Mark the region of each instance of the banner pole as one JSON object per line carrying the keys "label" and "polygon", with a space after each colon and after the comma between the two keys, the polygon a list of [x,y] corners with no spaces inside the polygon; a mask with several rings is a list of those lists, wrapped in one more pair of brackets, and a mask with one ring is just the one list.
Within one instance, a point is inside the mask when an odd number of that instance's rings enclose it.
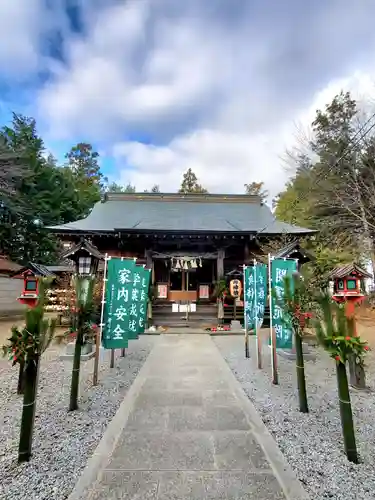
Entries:
{"label": "banner pole", "polygon": [[247,266],[243,264],[243,276],[244,302],[245,306],[244,310],[245,336],[245,357],[249,359],[249,341],[248,324],[246,306],[246,270]]}
{"label": "banner pole", "polygon": [[268,255],[268,267],[269,289],[269,298],[270,320],[270,327],[271,349],[271,355],[272,377],[272,383],[276,386],[278,383],[277,363],[276,340],[276,336],[275,331],[273,325],[273,321],[272,298],[272,272],[271,268],[272,260],[270,252]]}
{"label": "banner pole", "polygon": [[259,336],[260,332],[258,326],[257,295],[257,262],[255,258],[253,262],[254,266],[254,270],[255,288],[255,334],[256,347],[257,363],[257,365],[260,370],[262,366],[261,357],[261,340]]}
{"label": "banner pole", "polygon": [[94,361],[93,384],[95,387],[98,383],[98,374],[100,355],[100,348],[103,330],[104,309],[105,301],[105,290],[107,279],[107,262],[110,258],[106,252],[105,256],[105,260],[103,278],[101,308],[100,327],[97,333],[96,338],[96,348]]}

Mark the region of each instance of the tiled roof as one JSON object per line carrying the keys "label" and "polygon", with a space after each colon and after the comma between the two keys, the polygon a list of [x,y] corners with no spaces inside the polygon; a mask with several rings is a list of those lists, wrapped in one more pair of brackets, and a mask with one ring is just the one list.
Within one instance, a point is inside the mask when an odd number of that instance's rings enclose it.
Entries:
{"label": "tiled roof", "polygon": [[273,257],[277,259],[287,258],[294,254],[298,253],[302,254],[305,260],[308,261],[314,260],[314,256],[309,252],[301,247],[301,246],[298,240],[294,240],[278,250],[278,251],[273,254]]}
{"label": "tiled roof", "polygon": [[338,279],[343,278],[350,275],[353,272],[358,274],[365,278],[372,278],[372,275],[357,265],[352,263],[353,264],[348,264],[341,266],[339,266],[335,268],[329,273],[328,278],[333,279]]}
{"label": "tiled roof", "polygon": [[31,262],[11,274],[14,276],[18,276],[22,275],[26,271],[30,270],[36,275],[34,276],[51,277],[55,277],[55,275],[45,266],[41,264]]}
{"label": "tiled roof", "polygon": [[261,202],[259,197],[247,195],[167,194],[150,194],[138,193],[130,194],[107,194],[105,200],[96,204],[87,218],[74,222],[62,225],[50,227],[52,231],[60,233],[85,233],[125,231],[134,232],[150,232],[155,231],[178,232],[232,233],[248,233],[268,235],[277,234],[307,234],[315,232],[308,229],[277,221],[274,217],[269,207]]}

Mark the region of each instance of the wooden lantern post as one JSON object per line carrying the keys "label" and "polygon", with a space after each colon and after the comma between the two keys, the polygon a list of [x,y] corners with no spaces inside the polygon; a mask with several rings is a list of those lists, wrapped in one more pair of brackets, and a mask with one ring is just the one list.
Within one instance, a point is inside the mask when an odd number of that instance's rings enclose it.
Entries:
{"label": "wooden lantern post", "polygon": [[[365,296],[361,289],[361,280],[364,278],[373,278],[370,274],[355,264],[351,264],[345,266],[337,267],[330,273],[329,278],[334,281],[334,287],[332,299],[339,304],[345,304],[345,313],[347,318],[351,318],[353,322],[354,335],[357,336],[355,316],[355,307],[363,302]],[[350,385],[358,389],[367,389],[365,377],[365,372],[362,364],[358,364],[353,356],[349,359]]]}

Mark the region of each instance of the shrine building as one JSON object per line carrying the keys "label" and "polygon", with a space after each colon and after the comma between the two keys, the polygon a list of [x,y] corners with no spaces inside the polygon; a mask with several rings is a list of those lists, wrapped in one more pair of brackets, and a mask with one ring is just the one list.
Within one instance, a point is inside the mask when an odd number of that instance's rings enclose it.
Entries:
{"label": "shrine building", "polygon": [[[95,204],[90,214],[85,219],[49,228],[52,232],[57,233],[66,248],[84,238],[97,248],[103,256],[135,258],[152,270],[152,282],[155,292],[153,303],[154,315],[161,318],[172,313],[172,304],[190,303],[195,304],[193,317],[197,320],[218,318],[214,284],[226,277],[240,274],[242,266],[264,256],[264,248],[270,241],[288,235],[294,237],[297,245],[298,238],[311,234],[311,230],[276,220],[270,209],[258,196],[242,195],[134,193],[106,193],[101,201]],[[291,245],[288,252],[298,251]]]}

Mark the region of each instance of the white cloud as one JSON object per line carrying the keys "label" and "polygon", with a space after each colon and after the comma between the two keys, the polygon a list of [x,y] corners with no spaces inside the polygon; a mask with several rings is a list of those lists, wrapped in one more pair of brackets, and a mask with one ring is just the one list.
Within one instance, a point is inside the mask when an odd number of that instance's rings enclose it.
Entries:
{"label": "white cloud", "polygon": [[[158,183],[163,190],[176,191],[185,170],[191,166],[205,187],[214,192],[243,192],[244,183],[263,180],[273,196],[280,190],[286,178],[281,158],[286,148],[293,145],[297,124],[309,125],[316,109],[322,107],[343,87],[353,89],[362,97],[373,93],[373,64],[371,59],[375,38],[372,27],[375,8],[368,0],[355,9],[350,0],[333,0],[329,4],[313,3],[309,6],[296,0],[285,0],[273,19],[263,0],[255,0],[233,10],[232,0],[220,0],[219,5],[229,7],[225,14],[197,0],[183,2],[146,0],[121,2],[96,0],[82,5],[83,32],[70,37],[60,8],[57,24],[66,36],[63,47],[64,62],[53,61],[51,78],[41,88],[37,98],[38,120],[48,132],[46,140],[89,140],[115,155],[118,167],[118,178],[136,185],[141,190]],[[19,39],[18,60],[28,59],[31,68],[38,64],[40,36],[22,21],[16,29],[22,33]],[[126,137],[138,135],[153,138],[153,144],[144,144]],[[6,58],[0,47],[0,68],[5,64]],[[38,25],[40,33],[46,30],[46,20]],[[28,4],[38,5],[38,0],[29,0]],[[13,0],[13,5],[21,4],[21,0]]]}
{"label": "white cloud", "polygon": [[22,0],[0,1],[0,66],[2,75],[10,77],[22,77],[29,74],[37,69],[39,65],[39,47],[41,28],[41,15],[43,12],[42,0],[29,0],[26,2]]}
{"label": "white cloud", "polygon": [[[212,192],[243,192],[245,183],[263,180],[272,198],[281,190],[290,172],[285,168],[284,159],[286,148],[291,148],[295,145],[301,147],[297,140],[297,136],[311,137],[308,129],[317,109],[323,109],[342,89],[349,90],[360,100],[367,100],[369,96],[374,95],[375,85],[375,74],[358,71],[351,76],[334,81],[315,95],[312,104],[296,113],[293,120],[286,120],[276,127],[270,127],[270,132],[261,134],[232,131],[228,129],[201,129],[176,137],[166,145],[162,146],[149,145],[133,141],[115,144],[113,151],[119,170],[119,178],[124,183],[130,182],[140,190],[146,189],[157,183],[166,191],[174,191],[179,186],[184,172],[190,167],[196,173],[201,183]],[[120,167],[125,162],[133,167],[129,170]]]}
{"label": "white cloud", "polygon": [[280,179],[275,179],[275,160],[278,152],[283,146],[283,133],[276,139],[276,143],[270,141],[270,137],[266,135],[250,135],[226,132],[209,129],[202,129],[190,134],[183,135],[172,140],[168,145],[159,147],[135,142],[129,142],[116,145],[114,149],[114,154],[121,166],[121,158],[126,158],[126,162],[135,169],[122,171],[121,178],[123,182],[129,181],[140,189],[145,189],[154,184],[159,184],[164,191],[175,191],[181,182],[182,175],[189,167],[195,172],[200,182],[211,192],[244,192],[244,183],[254,181],[264,181],[269,189],[274,192],[280,188]]}
{"label": "white cloud", "polygon": [[[220,44],[215,43],[202,31],[195,30],[188,20],[176,22],[168,19],[162,19],[155,23],[153,29],[153,41],[148,40],[150,47],[144,48],[147,22],[150,16],[149,1],[131,2],[105,9],[84,40],[73,40],[66,48],[67,63],[58,68],[55,79],[43,88],[39,100],[40,114],[53,125],[54,133],[59,136],[75,134],[97,135],[103,133],[113,136],[118,128],[128,125],[127,129],[138,125],[170,118],[172,114],[184,113],[190,108],[204,102],[226,76],[225,60],[220,53]],[[219,61],[223,63],[219,71]]]}

